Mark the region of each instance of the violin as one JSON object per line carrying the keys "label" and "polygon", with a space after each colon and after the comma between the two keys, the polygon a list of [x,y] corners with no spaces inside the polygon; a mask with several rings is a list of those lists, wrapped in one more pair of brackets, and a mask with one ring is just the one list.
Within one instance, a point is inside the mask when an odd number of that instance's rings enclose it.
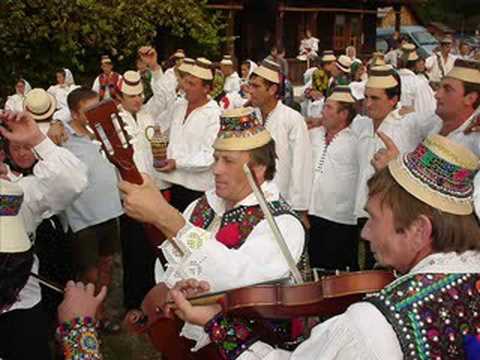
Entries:
{"label": "violin", "polygon": [[[367,294],[379,291],[396,278],[391,271],[374,271],[345,272],[338,275],[325,276],[316,281],[288,286],[283,280],[277,280],[272,282],[234,289],[222,292],[208,294],[188,299],[194,305],[204,305],[219,303],[225,313],[235,317],[258,319],[289,319],[298,317],[319,316],[332,316],[342,313],[352,304],[360,300]],[[146,314],[138,309],[126,315],[127,326],[135,332],[147,334],[153,345],[169,359],[219,359],[218,355],[211,347],[207,347],[196,353],[189,352],[194,343],[184,338],[179,336],[183,323],[179,319],[163,317],[158,314]],[[151,315],[156,321],[148,321]],[[169,307],[174,308],[173,303],[168,303]]]}

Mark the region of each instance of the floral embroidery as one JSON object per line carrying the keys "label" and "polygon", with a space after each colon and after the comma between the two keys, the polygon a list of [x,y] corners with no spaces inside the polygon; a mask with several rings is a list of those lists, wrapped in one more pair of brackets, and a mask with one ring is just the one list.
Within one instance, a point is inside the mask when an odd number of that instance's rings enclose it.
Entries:
{"label": "floral embroidery", "polygon": [[[226,212],[222,217],[220,228],[216,235],[217,240],[230,248],[239,248],[243,243],[257,224],[265,218],[259,204],[252,206],[240,206]],[[203,196],[198,202],[193,211],[190,220],[193,225],[200,228],[205,229],[209,226],[215,217],[215,213],[208,203],[206,196]],[[276,201],[269,202],[268,205],[274,216],[278,216],[284,214],[296,215],[288,204],[281,198]]]}

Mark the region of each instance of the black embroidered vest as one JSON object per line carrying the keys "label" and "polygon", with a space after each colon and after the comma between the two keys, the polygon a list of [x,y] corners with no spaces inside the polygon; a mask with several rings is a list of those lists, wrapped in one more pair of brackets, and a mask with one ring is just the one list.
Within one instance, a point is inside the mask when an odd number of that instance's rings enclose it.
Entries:
{"label": "black embroidered vest", "polygon": [[366,299],[379,309],[393,327],[399,340],[405,359],[452,359],[465,359],[464,344],[466,335],[472,335],[476,336],[480,334],[480,274],[459,273],[461,274],[413,274],[387,287],[377,294]]}
{"label": "black embroidered vest", "polygon": [[[259,205],[253,206],[240,206],[225,212],[221,219],[221,224],[216,236],[217,240],[221,242],[230,248],[239,248],[244,242],[256,225],[265,218]],[[197,203],[190,217],[190,222],[195,226],[205,229],[211,224],[215,217],[215,213],[208,203],[205,194]],[[281,198],[277,201],[268,202],[268,205],[273,215],[276,216],[287,214],[297,217],[295,213],[287,203]]]}

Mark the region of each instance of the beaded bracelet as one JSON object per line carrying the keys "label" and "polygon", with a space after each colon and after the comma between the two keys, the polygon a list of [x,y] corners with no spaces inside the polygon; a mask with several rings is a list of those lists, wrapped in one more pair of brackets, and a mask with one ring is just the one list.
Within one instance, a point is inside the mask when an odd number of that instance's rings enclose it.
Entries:
{"label": "beaded bracelet", "polygon": [[211,341],[217,344],[219,352],[222,358],[226,360],[234,360],[250,347],[251,344],[258,340],[258,336],[253,335],[253,328],[255,324],[255,320],[228,319],[221,313],[219,313],[205,325],[205,331],[209,334]]}
{"label": "beaded bracelet", "polygon": [[90,317],[80,317],[70,321],[68,321],[60,325],[57,329],[56,335],[59,342],[62,344],[65,358],[65,360],[101,360],[102,358],[100,353],[99,344],[96,327],[96,321]]}

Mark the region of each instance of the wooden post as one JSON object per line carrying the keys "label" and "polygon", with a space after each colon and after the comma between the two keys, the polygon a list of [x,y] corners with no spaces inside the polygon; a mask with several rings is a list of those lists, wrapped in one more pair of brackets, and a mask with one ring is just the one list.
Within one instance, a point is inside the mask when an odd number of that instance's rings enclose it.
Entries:
{"label": "wooden post", "polygon": [[277,47],[281,47],[283,48],[285,46],[283,42],[284,28],[284,14],[285,14],[282,8],[283,8],[283,1],[279,1],[278,3],[276,20],[275,27],[275,44]]}
{"label": "wooden post", "polygon": [[396,4],[392,7],[394,8],[395,16],[395,31],[400,31],[401,25],[401,4]]}

